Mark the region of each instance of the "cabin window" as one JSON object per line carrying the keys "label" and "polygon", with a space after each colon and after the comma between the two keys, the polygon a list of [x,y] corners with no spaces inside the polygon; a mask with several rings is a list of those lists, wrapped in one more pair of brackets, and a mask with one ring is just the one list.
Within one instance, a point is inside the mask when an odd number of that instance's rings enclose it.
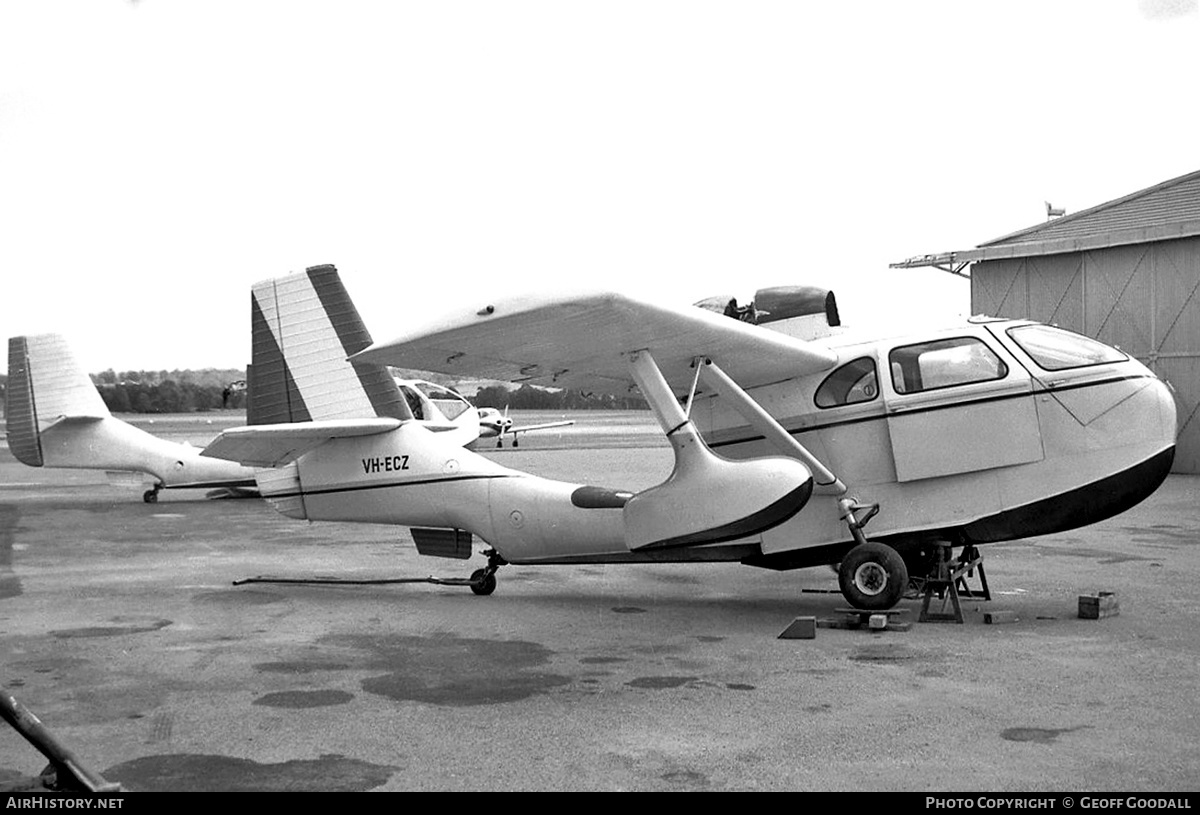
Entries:
{"label": "cabin window", "polygon": [[876,365],[874,359],[866,356],[855,360],[837,369],[826,378],[817,389],[815,396],[815,402],[818,408],[829,408],[871,401],[878,395],[878,389]]}
{"label": "cabin window", "polygon": [[981,340],[971,337],[960,337],[904,346],[892,350],[889,356],[894,388],[898,394],[908,394],[1005,378],[1008,372],[1007,365]]}
{"label": "cabin window", "polygon": [[1007,333],[1038,366],[1048,371],[1052,371],[1125,361],[1129,358],[1117,349],[1087,337],[1054,327],[1034,324],[1009,329]]}

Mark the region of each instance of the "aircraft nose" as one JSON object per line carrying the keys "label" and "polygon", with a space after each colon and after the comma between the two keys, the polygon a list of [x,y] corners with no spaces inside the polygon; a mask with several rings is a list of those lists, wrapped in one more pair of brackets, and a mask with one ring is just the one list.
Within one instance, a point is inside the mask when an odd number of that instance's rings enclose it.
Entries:
{"label": "aircraft nose", "polygon": [[1169,382],[1161,379],[1156,379],[1154,385],[1158,400],[1162,426],[1171,432],[1172,443],[1178,436],[1178,413],[1174,388]]}

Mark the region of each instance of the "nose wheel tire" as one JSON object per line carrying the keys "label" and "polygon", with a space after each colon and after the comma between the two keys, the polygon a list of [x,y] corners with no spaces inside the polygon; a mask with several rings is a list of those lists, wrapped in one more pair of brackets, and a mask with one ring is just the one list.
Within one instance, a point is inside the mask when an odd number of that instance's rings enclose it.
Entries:
{"label": "nose wheel tire", "polygon": [[889,610],[901,599],[908,584],[908,573],[903,559],[894,548],[874,541],[857,545],[842,561],[839,568],[839,583],[842,593],[850,604],[856,608],[873,611]]}

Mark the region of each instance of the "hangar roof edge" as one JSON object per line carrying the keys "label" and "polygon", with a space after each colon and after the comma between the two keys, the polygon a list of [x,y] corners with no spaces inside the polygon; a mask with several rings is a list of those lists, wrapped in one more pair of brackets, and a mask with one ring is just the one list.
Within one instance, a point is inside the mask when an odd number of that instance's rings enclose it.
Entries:
{"label": "hangar roof edge", "polygon": [[1200,235],[1200,171],[1196,171],[1160,183],[1119,198],[981,243],[975,249],[920,256],[889,265],[893,268],[932,266],[959,274],[969,263],[986,260],[1076,252],[1132,244],[1189,237]]}

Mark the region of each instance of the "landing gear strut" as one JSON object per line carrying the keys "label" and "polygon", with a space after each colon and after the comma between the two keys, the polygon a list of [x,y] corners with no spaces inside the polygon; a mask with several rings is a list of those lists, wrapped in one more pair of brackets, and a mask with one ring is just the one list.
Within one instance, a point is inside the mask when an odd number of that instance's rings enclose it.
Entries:
{"label": "landing gear strut", "polygon": [[844,520],[857,544],[842,561],[838,568],[839,586],[845,598],[856,608],[872,611],[883,611],[892,608],[903,596],[909,581],[908,571],[902,556],[892,547],[881,543],[868,541],[862,529],[879,510],[879,504],[864,505],[844,497],[839,502]]}

